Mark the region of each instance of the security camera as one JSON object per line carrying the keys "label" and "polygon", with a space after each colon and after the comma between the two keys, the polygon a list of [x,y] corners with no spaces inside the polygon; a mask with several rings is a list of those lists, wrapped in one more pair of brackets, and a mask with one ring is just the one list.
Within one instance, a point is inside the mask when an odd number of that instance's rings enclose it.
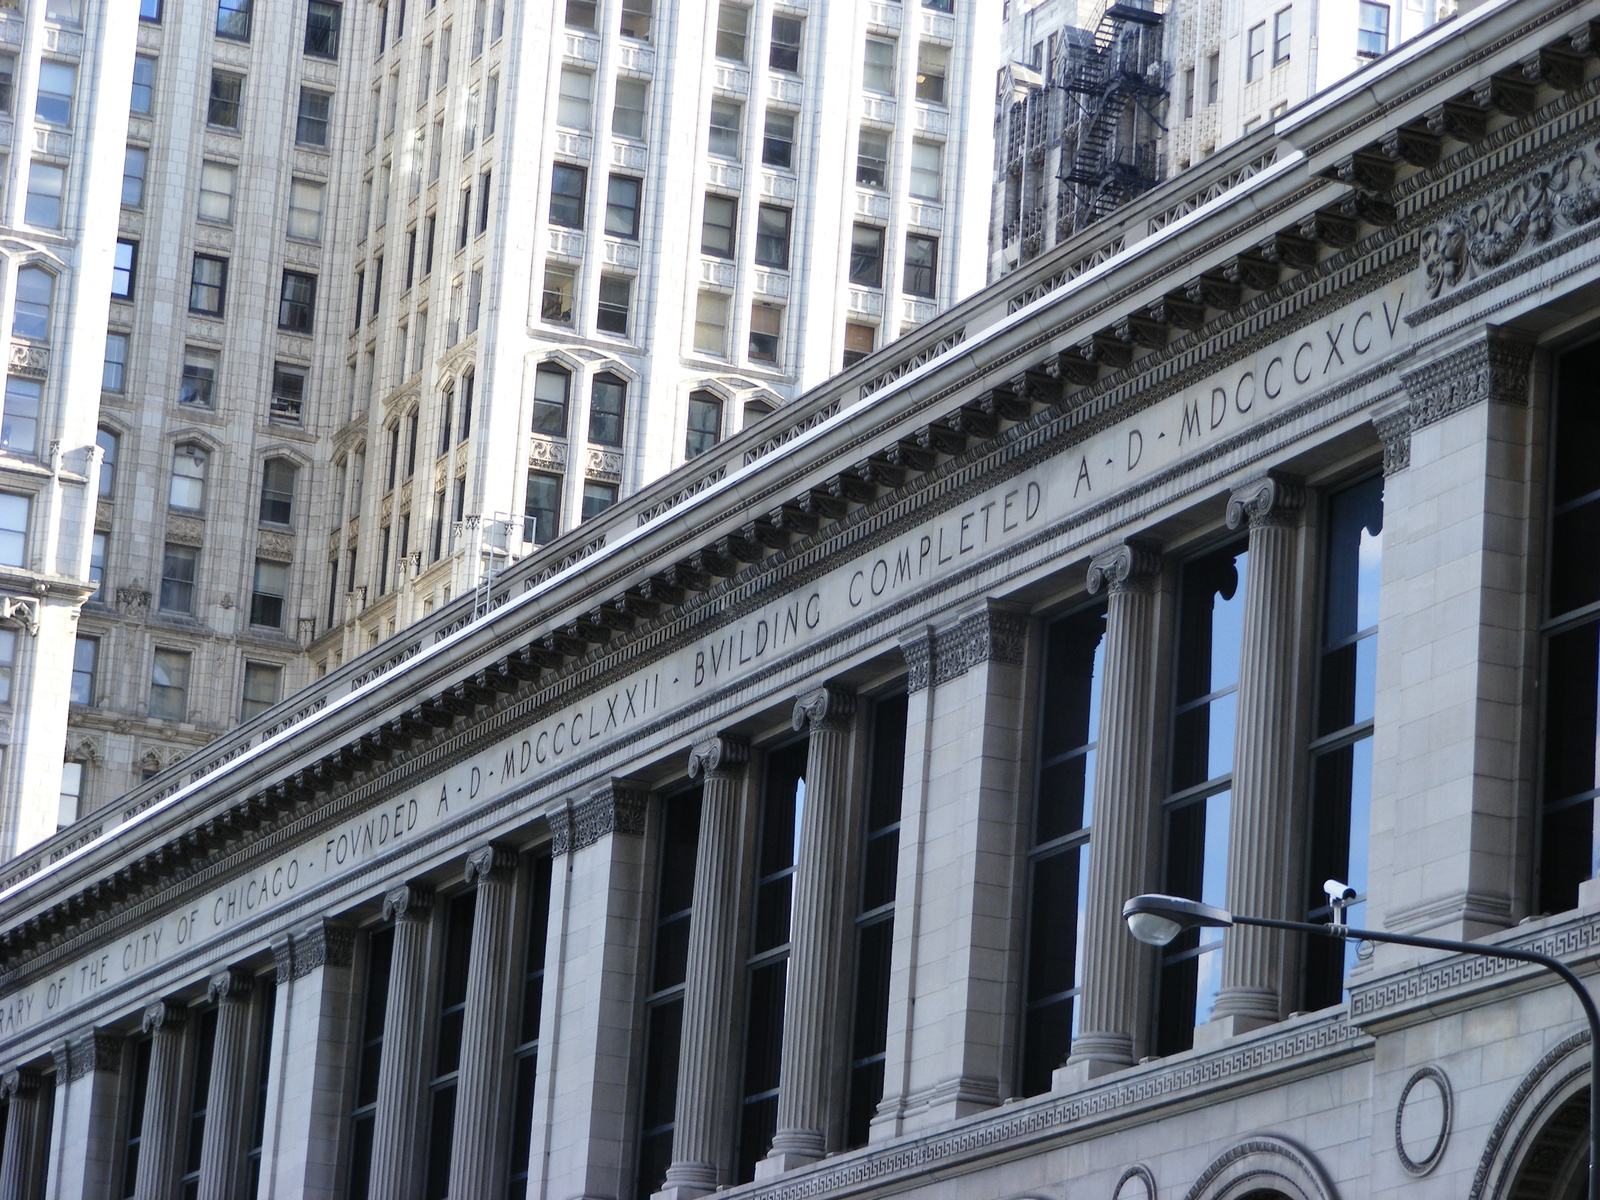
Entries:
{"label": "security camera", "polygon": [[1329,879],[1324,882],[1323,886],[1325,893],[1332,904],[1341,906],[1355,900],[1357,894],[1355,890],[1348,885],[1335,879]]}

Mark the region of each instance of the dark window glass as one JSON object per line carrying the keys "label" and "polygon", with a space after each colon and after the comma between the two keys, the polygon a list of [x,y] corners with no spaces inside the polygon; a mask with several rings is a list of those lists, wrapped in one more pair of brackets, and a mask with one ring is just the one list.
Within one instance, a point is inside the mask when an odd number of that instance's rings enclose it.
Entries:
{"label": "dark window glass", "polygon": [[[137,243],[122,239],[116,241],[112,280],[112,296],[116,298],[130,298],[133,292],[138,250]],[[19,287],[19,303],[21,299],[21,292]],[[44,334],[39,336],[47,336],[47,329]]]}
{"label": "dark window glass", "polygon": [[476,899],[475,889],[454,896],[445,904],[445,926],[439,990],[439,1011],[435,1029],[434,1068],[430,1085],[430,1107],[423,1200],[448,1200],[451,1147],[455,1119],[456,1095]]}
{"label": "dark window glass", "polygon": [[263,1144],[274,1030],[276,981],[272,974],[257,976],[255,981],[256,1009],[258,1015],[256,1060],[253,1067],[250,1126],[247,1154],[249,1181],[247,1195],[259,1195],[260,1161]]}
{"label": "dark window glass", "polygon": [[803,19],[775,15],[772,21],[769,51],[769,68],[798,74],[803,30]]}
{"label": "dark window glass", "polygon": [[859,131],[856,171],[857,185],[881,189],[887,187],[887,179],[890,136],[886,131],[864,128]]}
{"label": "dark window glass", "polygon": [[296,131],[296,139],[299,144],[325,148],[328,144],[328,133],[332,98],[329,94],[302,87],[300,92]]}
{"label": "dark window glass", "polygon": [[562,482],[562,476],[531,470],[527,476],[523,541],[540,544],[554,540],[558,532]]}
{"label": "dark window glass", "polygon": [[[1247,559],[1244,543],[1235,543],[1184,564],[1180,584],[1175,709],[1166,820],[1166,864],[1163,891],[1224,908],[1232,760]],[[1162,952],[1158,1004],[1157,1053],[1163,1056],[1192,1047],[1194,1027],[1208,1021],[1220,983],[1222,930],[1195,930],[1181,935]]]}
{"label": "dark window glass", "polygon": [[594,30],[596,17],[597,0],[566,0],[564,22],[567,27]]}
{"label": "dark window glass", "polygon": [[1096,605],[1053,622],[1046,631],[1044,672],[1038,722],[1039,751],[1031,841],[1023,1054],[1021,1068],[1022,1093],[1031,1096],[1050,1090],[1053,1070],[1062,1065],[1070,1051],[1082,978],[1081,949],[1076,937],[1087,875],[1101,688],[1104,675],[1105,605]]}
{"label": "dark window glass", "polygon": [[532,432],[554,437],[565,437],[567,433],[568,407],[571,383],[571,376],[566,370],[546,363],[536,370]]}
{"label": "dark window glass", "polygon": [[261,522],[287,525],[291,523],[294,490],[297,471],[292,462],[281,458],[273,458],[264,463],[262,489],[259,514]]}
{"label": "dark window glass", "polygon": [[129,1086],[126,1114],[127,1120],[122,1141],[122,1184],[118,1194],[125,1200],[130,1200],[134,1195],[140,1157],[142,1128],[153,1039],[145,1037],[135,1043],[132,1054],[133,1066]]}
{"label": "dark window glass", "polygon": [[701,250],[703,254],[724,258],[734,258],[736,244],[737,199],[707,193],[704,206]]}
{"label": "dark window glass", "polygon": [[208,1097],[216,1030],[217,1014],[215,1007],[209,1007],[195,1017],[192,1034],[193,1067],[190,1077],[190,1089],[185,1113],[184,1132],[185,1146],[179,1187],[186,1200],[197,1192],[205,1133]]}
{"label": "dark window glass", "polygon": [[632,280],[628,277],[602,274],[597,307],[596,325],[599,330],[624,336],[628,333]]}
{"label": "dark window glass", "polygon": [[581,519],[586,521],[601,514],[615,504],[618,498],[618,485],[586,480],[583,487]]}
{"label": "dark window glass", "polygon": [[650,989],[647,1001],[644,1081],[641,1096],[641,1121],[637,1200],[647,1200],[661,1185],[671,1160],[679,1057],[679,1045],[700,818],[701,790],[697,788],[667,798],[663,803],[662,838],[659,854],[659,877]]}
{"label": "dark window glass", "polygon": [[931,298],[936,296],[938,240],[928,236],[908,234],[906,240],[903,286],[903,291],[909,295]]}
{"label": "dark window glass", "polygon": [[689,405],[685,454],[686,459],[691,459],[713,448],[720,439],[723,406],[720,399],[708,392],[693,392],[689,399]]}
{"label": "dark window glass", "polygon": [[161,586],[159,600],[159,609],[164,612],[189,615],[193,613],[195,579],[196,575],[197,549],[168,542],[164,550]]}
{"label": "dark window glass", "polygon": [[755,261],[759,264],[784,269],[788,269],[790,249],[791,210],[784,208],[763,204],[758,207],[758,223],[755,256]]}
{"label": "dark window glass", "polygon": [[765,118],[762,155],[764,164],[787,169],[792,168],[793,148],[795,137],[795,114],[768,108]]}
{"label": "dark window glass", "polygon": [[882,277],[884,242],[884,232],[882,228],[855,223],[853,229],[849,268],[849,281],[864,286],[877,287],[882,286]]}
{"label": "dark window glass", "polygon": [[611,446],[622,446],[627,389],[625,382],[613,375],[603,374],[595,377],[592,388],[589,419],[589,440],[594,443]]}
{"label": "dark window glass", "polygon": [[221,315],[225,299],[228,262],[224,259],[195,253],[193,260],[189,306],[191,312],[215,316]]}
{"label": "dark window glass", "polygon": [[334,59],[338,58],[342,5],[324,0],[310,0],[308,11],[304,42],[304,53],[313,56]]}
{"label": "dark window glass", "polygon": [[281,329],[299,332],[310,332],[314,316],[317,276],[295,271],[285,270],[282,279],[278,322]]}
{"label": "dark window glass", "polygon": [[639,231],[639,212],[642,181],[636,178],[612,174],[608,180],[607,207],[605,221],[605,232],[609,235],[637,241]]}
{"label": "dark window glass", "polygon": [[362,1006],[362,1021],[352,1117],[351,1158],[349,1200],[369,1200],[374,1126],[393,945],[393,927],[389,926],[370,932],[367,941],[366,967]]}
{"label": "dark window glass", "polygon": [[237,131],[239,125],[243,81],[244,77],[221,71],[212,71],[207,120],[211,126]]}
{"label": "dark window glass", "polygon": [[474,408],[475,371],[466,371],[463,376],[459,422],[457,437],[457,442],[465,442],[470,435]]}
{"label": "dark window glass", "polygon": [[553,224],[579,229],[584,227],[584,206],[586,187],[586,172],[581,168],[558,163],[552,167],[552,182],[549,220]]}
{"label": "dark window glass", "polygon": [[218,0],[216,23],[216,36],[237,40],[249,40],[251,30],[252,0]]}
{"label": "dark window glass", "polygon": [[549,905],[552,879],[552,856],[546,851],[533,856],[528,887],[528,904],[525,927],[522,988],[518,1032],[515,1037],[510,1169],[507,1200],[526,1200],[527,1194],[544,978]]}

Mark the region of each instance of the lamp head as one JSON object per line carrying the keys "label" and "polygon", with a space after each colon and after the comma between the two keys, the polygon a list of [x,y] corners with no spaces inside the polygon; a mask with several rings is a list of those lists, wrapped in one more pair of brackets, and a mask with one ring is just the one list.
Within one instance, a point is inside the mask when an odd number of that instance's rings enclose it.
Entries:
{"label": "lamp head", "polygon": [[1133,936],[1145,944],[1165,946],[1186,930],[1202,927],[1225,928],[1233,926],[1233,916],[1226,911],[1185,898],[1158,894],[1146,894],[1129,899],[1123,906],[1123,915]]}

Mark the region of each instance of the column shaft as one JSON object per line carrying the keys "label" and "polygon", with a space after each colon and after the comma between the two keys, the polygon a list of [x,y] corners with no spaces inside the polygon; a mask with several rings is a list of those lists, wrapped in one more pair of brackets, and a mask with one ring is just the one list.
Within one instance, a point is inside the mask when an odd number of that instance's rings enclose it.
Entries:
{"label": "column shaft", "polygon": [[691,778],[704,778],[688,946],[672,1154],[663,1194],[688,1199],[715,1191],[729,1167],[733,1115],[730,1110],[728,1015],[732,1011],[739,966],[738,925],[739,832],[741,795],[749,747],[743,738],[725,734],[693,747],[688,768]]}
{"label": "column shaft", "polygon": [[178,1164],[179,1094],[182,1071],[185,1008],[174,1002],[162,1001],[146,1007],[142,1023],[144,1031],[153,1035],[145,1098],[134,1200],[170,1200],[176,1188]]}
{"label": "column shaft", "polygon": [[[1303,491],[1295,481],[1271,474],[1236,491],[1228,503],[1228,523],[1234,528],[1249,520],[1249,560],[1241,641],[1227,886],[1228,906],[1234,912],[1281,919],[1291,918],[1290,845],[1297,732],[1296,569],[1298,532],[1294,513],[1303,505]],[[1212,1019],[1229,1022],[1228,1032],[1240,1032],[1281,1018],[1282,932],[1238,926],[1227,933],[1223,950],[1222,984]]]}
{"label": "column shaft", "polygon": [[1091,835],[1084,921],[1079,1032],[1073,1040],[1070,1062],[1084,1080],[1132,1064],[1148,957],[1128,934],[1121,913],[1123,902],[1147,888],[1152,837],[1149,786],[1152,733],[1152,674],[1150,654],[1154,631],[1154,580],[1161,564],[1154,549],[1128,542],[1098,556],[1090,563],[1088,584],[1091,594],[1107,589],[1108,602]]}
{"label": "column shaft", "polygon": [[372,1149],[370,1193],[372,1200],[412,1200],[419,1190],[421,1130],[423,1019],[427,989],[428,916],[433,898],[432,890],[413,883],[396,888],[384,896],[384,918],[394,920],[394,936]]}
{"label": "column shaft", "polygon": [[243,1111],[253,1081],[247,1068],[253,977],[244,970],[227,970],[211,978],[207,996],[217,1004],[217,1017],[198,1185],[198,1200],[233,1200],[238,1190],[243,1156]]}
{"label": "column shaft", "polygon": [[12,1070],[0,1080],[0,1097],[8,1101],[8,1114],[5,1131],[3,1156],[0,1160],[0,1200],[31,1200],[37,1178],[36,1166],[42,1165],[41,1148],[36,1145],[40,1113],[41,1076],[30,1070]]}
{"label": "column shaft", "polygon": [[849,731],[855,705],[852,693],[828,686],[799,699],[792,722],[797,730],[810,726],[805,795],[791,921],[791,947],[787,981],[776,1128],[772,1148],[760,1171],[762,1178],[820,1159],[826,1152],[831,1119],[832,1082],[836,1074],[835,1030],[842,984],[844,923],[850,891],[843,880],[851,821]]}
{"label": "column shaft", "polygon": [[449,1192],[452,1197],[492,1196],[503,1190],[506,1167],[505,1104],[510,997],[514,994],[509,975],[516,853],[492,844],[467,857],[466,880],[477,884],[472,942],[470,952],[453,1136]]}

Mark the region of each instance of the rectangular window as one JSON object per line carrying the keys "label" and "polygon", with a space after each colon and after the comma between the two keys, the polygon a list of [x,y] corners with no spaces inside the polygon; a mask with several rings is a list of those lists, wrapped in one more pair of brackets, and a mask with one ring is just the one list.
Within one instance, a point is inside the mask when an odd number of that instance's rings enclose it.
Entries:
{"label": "rectangular window", "polygon": [[[127,1118],[119,1140],[119,1155],[122,1161],[123,1179],[132,1179],[136,1177],[141,1145],[143,1120],[153,1038],[147,1035],[133,1042],[131,1076],[126,1107]],[[143,774],[144,779],[152,778],[156,772],[146,767]]]}
{"label": "rectangular window", "polygon": [[845,346],[842,365],[845,369],[854,365],[870,355],[875,350],[876,328],[869,325],[847,322],[845,326]]}
{"label": "rectangular window", "polygon": [[104,599],[100,594],[103,588],[105,564],[108,545],[108,534],[98,531],[92,535],[89,580],[94,586],[95,590],[90,597]]}
{"label": "rectangular window", "polygon": [[771,38],[769,48],[769,69],[791,73],[799,73],[801,48],[803,39],[803,19],[779,15],[774,15],[771,26]]}
{"label": "rectangular window", "polygon": [[1388,5],[1362,0],[1359,5],[1357,43],[1357,53],[1359,57],[1374,58],[1383,55],[1388,50],[1390,9]]}
{"label": "rectangular window", "polygon": [[198,201],[198,216],[202,220],[226,224],[231,222],[236,180],[236,168],[225,163],[203,162]]}
{"label": "rectangular window", "polygon": [[912,150],[909,192],[915,198],[939,201],[942,196],[942,174],[943,146],[938,143],[917,140],[912,142]]}
{"label": "rectangular window", "polygon": [[[37,266],[28,266],[18,271],[14,288],[13,335],[43,342],[50,341],[51,312],[55,280],[51,274]],[[115,265],[124,265],[131,272],[131,261],[118,254],[114,261]]]}
{"label": "rectangular window", "polygon": [[118,239],[115,245],[111,291],[113,298],[131,298],[134,286],[138,247],[137,243],[124,239]]}
{"label": "rectangular window", "polygon": [[573,319],[573,307],[576,278],[575,270],[570,267],[548,263],[545,269],[541,305],[541,319],[547,322],[571,325]]}
{"label": "rectangular window", "polygon": [[57,229],[61,228],[65,173],[64,168],[35,160],[31,162],[23,218],[28,224],[45,229]]}
{"label": "rectangular window", "polygon": [[36,90],[35,118],[39,123],[62,127],[70,127],[72,123],[72,111],[77,72],[76,68],[69,64],[44,60],[39,63],[39,74]]}
{"label": "rectangular window", "polygon": [[140,0],[140,20],[159,23],[161,19],[161,0]]}
{"label": "rectangular window", "polygon": [[369,315],[369,319],[374,319],[380,314],[384,277],[383,273],[384,261],[384,256],[380,254],[375,256],[372,271],[372,301]]}
{"label": "rectangular window", "polygon": [[698,293],[694,334],[694,349],[699,352],[725,358],[727,354],[726,344],[728,309],[728,296],[706,290]]}
{"label": "rectangular window", "polygon": [[571,375],[566,371],[553,365],[542,365],[536,370],[532,427],[534,433],[561,438],[567,436]]}
{"label": "rectangular window", "polygon": [[275,665],[249,662],[245,664],[243,692],[240,715],[240,722],[247,722],[270,708],[277,702],[282,668]]}
{"label": "rectangular window", "polygon": [[1220,53],[1212,52],[1206,59],[1206,102],[1208,106],[1216,104],[1219,98],[1220,78]]}
{"label": "rectangular window", "polygon": [[465,443],[471,431],[474,405],[475,372],[468,371],[463,378],[459,425],[457,437],[458,442]]}
{"label": "rectangular window", "polygon": [[441,916],[444,929],[438,970],[437,1013],[434,1026],[432,1070],[426,1071],[427,1119],[423,1196],[431,1200],[449,1196],[449,1172],[455,1116],[462,1032],[465,1016],[468,973],[475,916],[476,893],[468,890],[445,901]]}
{"label": "rectangular window", "polygon": [[296,130],[296,140],[298,144],[310,147],[327,148],[332,97],[330,94],[303,87],[300,91]]}
{"label": "rectangular window", "polygon": [[228,262],[222,258],[197,253],[193,256],[189,305],[190,311],[201,315],[220,316],[224,308]]}
{"label": "rectangular window", "polygon": [[641,1106],[638,1180],[640,1197],[659,1189],[671,1160],[688,950],[703,791],[697,786],[663,799],[657,899],[652,936],[652,970],[645,1002],[645,1065],[640,1098]]}
{"label": "rectangular window", "polygon": [[514,1030],[513,1068],[508,1200],[523,1200],[527,1195],[541,1028],[541,1016],[553,866],[553,858],[548,851],[533,853],[527,888],[528,905],[524,923],[522,966],[518,1020]]}
{"label": "rectangular window", "polygon": [[[1311,770],[1310,864],[1303,885],[1304,919],[1317,924],[1329,922],[1333,912],[1322,886],[1325,879],[1340,879],[1356,890],[1357,898],[1345,911],[1345,920],[1358,927],[1365,926],[1372,770],[1372,747],[1383,523],[1383,480],[1377,476],[1334,494],[1328,502],[1322,631]],[[1304,1009],[1312,1011],[1341,1002],[1345,977],[1356,964],[1356,943],[1310,938],[1305,943]]]}
{"label": "rectangular window", "polygon": [[908,233],[906,240],[904,271],[902,288],[905,294],[927,298],[935,298],[937,291],[938,261],[938,238]]}
{"label": "rectangular window", "polygon": [[[93,686],[94,649],[98,644],[96,639],[79,637],[74,662],[74,672],[71,691],[71,703],[92,704]],[[13,673],[16,663],[17,632],[12,629],[0,629],[0,703],[10,704],[12,696]],[[78,665],[84,658],[83,645],[86,641],[92,646],[88,656],[88,679],[82,682],[78,677]],[[79,699],[81,695],[89,698]]]}
{"label": "rectangular window", "polygon": [[425,308],[419,310],[416,315],[414,325],[415,332],[412,340],[413,354],[411,369],[413,373],[420,371],[426,361],[427,351],[427,341],[429,310]]}
{"label": "rectangular window", "polygon": [[[320,241],[324,185],[307,180],[294,179],[291,184],[288,230],[289,236],[312,241]],[[414,230],[411,236],[414,244]]]}
{"label": "rectangular window", "polygon": [[121,203],[126,206],[139,207],[143,204],[148,155],[146,148],[129,145],[126,148],[122,182]]}
{"label": "rectangular window", "polygon": [[758,264],[783,269],[789,268],[791,225],[791,209],[762,204],[758,209],[758,223],[755,253],[755,260]]}
{"label": "rectangular window", "polygon": [[748,354],[752,361],[777,364],[780,360],[783,309],[775,305],[756,304],[752,306]]}
{"label": "rectangular window", "polygon": [[462,154],[467,155],[476,147],[479,125],[480,95],[478,89],[474,88],[468,94],[464,127]]}
{"label": "rectangular window", "polygon": [[1196,93],[1196,72],[1194,68],[1188,68],[1183,71],[1182,96],[1182,114],[1185,119],[1193,118]]}
{"label": "rectangular window", "polygon": [[608,180],[607,203],[605,219],[605,231],[608,235],[634,240],[638,239],[642,181],[634,177],[611,174]]}
{"label": "rectangular window", "polygon": [[16,58],[15,54],[2,54],[0,58],[0,111],[7,115],[12,114],[15,98]]}
{"label": "rectangular window", "polygon": [[705,198],[702,229],[701,253],[722,258],[734,258],[736,248],[737,199],[708,193]]}
{"label": "rectangular window", "polygon": [[645,139],[648,114],[648,86],[646,82],[629,78],[617,78],[612,120],[612,134],[639,140]]}
{"label": "rectangular window", "polygon": [[558,533],[562,485],[562,476],[531,470],[527,476],[523,541],[542,544],[554,539]]}
{"label": "rectangular window", "polygon": [[444,121],[436,121],[433,126],[433,139],[429,156],[428,178],[430,182],[437,182],[441,172],[443,143],[444,139]]}
{"label": "rectangular window", "polygon": [[1265,70],[1266,42],[1266,26],[1264,22],[1251,27],[1247,32],[1247,82],[1252,82],[1261,78]]}
{"label": "rectangular window", "polygon": [[[34,455],[38,448],[38,428],[42,387],[38,381],[9,375],[6,380],[3,412],[0,416],[0,448],[13,454]],[[14,507],[15,497],[0,493],[0,505]]]}
{"label": "rectangular window", "polygon": [[882,278],[885,231],[881,228],[858,223],[853,226],[849,271],[849,281],[862,286],[882,287]]}
{"label": "rectangular window", "polygon": [[306,55],[336,60],[339,50],[339,38],[342,16],[342,6],[329,0],[309,0],[303,50]]}
{"label": "rectangular window", "polygon": [[685,453],[686,460],[695,458],[713,448],[720,440],[723,411],[723,402],[710,392],[693,392],[689,399]]}
{"label": "rectangular window", "polygon": [[549,219],[551,224],[577,229],[584,228],[584,211],[586,187],[586,173],[583,168],[557,163],[552,168],[551,202]]}
{"label": "rectangular window", "polygon": [[890,134],[886,131],[864,128],[859,129],[856,168],[856,183],[860,186],[882,189],[887,186],[888,161],[890,145]]}
{"label": "rectangular window", "polygon": [[713,99],[711,109],[708,149],[712,154],[738,161],[741,156],[740,149],[742,118],[742,106],[736,102]]}
{"label": "rectangular window", "polygon": [[596,323],[597,328],[601,331],[626,336],[628,332],[632,279],[624,276],[601,274]]}
{"label": "rectangular window", "polygon": [[186,346],[180,386],[179,403],[208,408],[214,407],[214,392],[219,360],[218,352],[194,346]]}
{"label": "rectangular window", "polygon": [[867,38],[865,45],[863,85],[869,91],[885,94],[893,94],[895,90],[895,76],[896,42],[875,38]]}
{"label": "rectangular window", "polygon": [[595,29],[597,0],[565,0],[564,24],[568,27],[592,31]]}
{"label": "rectangular window", "polygon": [[[1166,865],[1162,891],[1223,908],[1226,903],[1227,850],[1239,664],[1249,554],[1241,541],[1189,561],[1182,568],[1179,585],[1174,705],[1165,824]],[[1156,1052],[1163,1056],[1192,1047],[1195,1027],[1209,1021],[1221,980],[1221,929],[1182,933],[1160,954]]]}
{"label": "rectangular window", "polygon": [[63,766],[58,807],[58,829],[64,828],[77,820],[81,811],[84,769],[83,763],[75,761],[65,761]]}
{"label": "rectangular window", "polygon": [[215,31],[218,37],[236,40],[249,40],[251,30],[252,0],[218,0]]}
{"label": "rectangular window", "polygon": [[137,115],[149,115],[152,110],[152,99],[155,71],[155,58],[138,54],[135,58],[130,106],[130,112]]}
{"label": "rectangular window", "polygon": [[244,77],[215,69],[212,73],[207,121],[211,126],[224,129],[238,131]]}
{"label": "rectangular window", "polygon": [[650,40],[652,30],[653,0],[622,0],[620,30],[622,36],[646,41]]}
{"label": "rectangular window", "polygon": [[490,137],[496,132],[498,114],[499,75],[491,75],[487,82],[486,100],[484,116],[483,135],[484,140]]}
{"label": "rectangular window", "polygon": [[483,278],[483,269],[480,267],[473,270],[469,278],[467,314],[467,329],[469,333],[478,330],[481,307]]}
{"label": "rectangular window", "polygon": [[615,504],[618,498],[618,485],[586,480],[583,487],[581,520],[587,521],[601,514]]}
{"label": "rectangular window", "polygon": [[785,169],[792,169],[796,114],[768,108],[766,112],[763,139],[762,159],[764,164]]}
{"label": "rectangular window", "polygon": [[107,391],[120,392],[124,391],[128,342],[128,335],[114,332],[107,334],[102,376],[102,388]]}
{"label": "rectangular window", "polygon": [[361,1012],[360,1037],[351,1110],[349,1196],[354,1200],[370,1196],[371,1163],[385,1020],[393,951],[394,927],[389,924],[374,929],[366,937],[365,974],[360,1008]]}
{"label": "rectangular window", "polygon": [[741,4],[724,1],[719,5],[715,49],[718,58],[741,63],[746,62],[750,10]]}
{"label": "rectangular window", "polygon": [[949,50],[941,46],[925,43],[919,45],[916,84],[917,99],[943,105],[946,100],[946,83],[949,61]]}
{"label": "rectangular window", "polygon": [[253,627],[281,628],[288,577],[288,568],[285,564],[258,559],[255,564],[251,601],[250,622]]}
{"label": "rectangular window", "polygon": [[[95,682],[99,643],[98,638],[80,635],[76,638],[70,688],[70,703],[91,706],[95,703]],[[15,632],[8,630],[5,633],[11,644],[10,649],[4,645],[5,639],[0,639],[0,674],[3,678],[0,689],[4,694],[3,699],[10,700],[10,670],[14,657]]]}
{"label": "rectangular window", "polygon": [[296,332],[311,333],[314,316],[317,280],[316,276],[301,272],[285,270],[282,279],[278,320],[279,328]]}
{"label": "rectangular window", "polygon": [[439,42],[438,76],[435,82],[435,90],[445,88],[449,82],[452,52],[453,31],[452,26],[446,24],[440,33]]}
{"label": "rectangular window", "polygon": [[31,503],[29,497],[8,493],[0,493],[0,565],[23,567],[27,566],[27,538]]}
{"label": "rectangular window", "polygon": [[1285,8],[1275,13],[1273,36],[1273,65],[1277,66],[1289,60],[1290,56],[1292,23],[1292,8]]}
{"label": "rectangular window", "polygon": [[614,375],[602,374],[594,379],[591,392],[588,439],[591,443],[617,447],[622,446],[626,403],[626,385]]}
{"label": "rectangular window", "polygon": [[476,230],[476,234],[482,234],[487,231],[491,209],[492,199],[492,171],[485,170],[480,174],[478,182],[478,216]]}
{"label": "rectangular window", "polygon": [[274,421],[298,425],[302,418],[307,372],[305,368],[276,362],[274,366],[272,392],[269,410],[269,418]]}
{"label": "rectangular window", "polygon": [[563,67],[560,72],[557,114],[557,124],[565,128],[588,132],[592,125],[592,104],[593,74],[568,67]]}
{"label": "rectangular window", "polygon": [[168,542],[164,549],[159,608],[161,612],[192,615],[194,610],[194,592],[198,551],[194,548]]}

